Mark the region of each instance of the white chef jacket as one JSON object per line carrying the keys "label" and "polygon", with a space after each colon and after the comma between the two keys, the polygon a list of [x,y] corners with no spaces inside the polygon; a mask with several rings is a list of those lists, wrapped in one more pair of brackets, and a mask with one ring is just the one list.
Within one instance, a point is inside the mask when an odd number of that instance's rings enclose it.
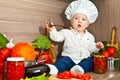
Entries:
{"label": "white chef jacket", "polygon": [[82,60],[91,56],[89,55],[93,52],[97,52],[100,50],[96,48],[96,45],[95,40],[93,36],[93,35],[86,30],[84,36],[83,34],[82,38],[80,38],[80,34],[78,32],[71,28],[72,29],[63,29],[59,31],[56,30],[56,28],[51,31],[50,32],[50,38],[54,41],[59,42],[63,42],[64,40],[63,50],[61,55],[63,56],[67,56],[71,58],[76,64],[80,62]]}

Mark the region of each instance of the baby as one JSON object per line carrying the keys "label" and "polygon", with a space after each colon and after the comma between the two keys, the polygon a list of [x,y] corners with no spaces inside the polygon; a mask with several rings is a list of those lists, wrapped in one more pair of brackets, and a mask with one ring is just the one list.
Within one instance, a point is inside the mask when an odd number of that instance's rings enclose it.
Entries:
{"label": "baby", "polygon": [[[51,64],[46,64],[49,66],[50,70],[50,74],[56,75],[57,74],[60,72],[63,72],[68,70],[73,71],[78,73],[82,73],[89,72],[93,70],[93,57],[89,56],[94,52],[98,52],[100,50],[98,49],[104,48],[104,44],[103,46],[102,42],[97,42],[96,44],[94,36],[86,29],[88,28],[90,24],[95,22],[98,16],[98,11],[96,7],[91,1],[87,0],[76,0],[72,2],[68,5],[68,6],[65,11],[66,18],[69,20],[71,25],[71,29],[63,29],[59,31],[56,30],[55,26],[50,27],[48,24],[49,23],[46,23],[46,27],[48,28],[50,33],[50,37],[53,41],[60,42],[64,42],[63,49],[61,56],[53,65]],[[52,23],[51,23],[52,25],[54,24]]]}

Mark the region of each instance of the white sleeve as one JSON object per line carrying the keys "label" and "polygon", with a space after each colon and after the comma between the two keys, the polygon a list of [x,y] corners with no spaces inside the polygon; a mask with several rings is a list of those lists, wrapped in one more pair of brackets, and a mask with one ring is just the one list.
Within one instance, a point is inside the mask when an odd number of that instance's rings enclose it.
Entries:
{"label": "white sleeve", "polygon": [[61,31],[57,31],[56,28],[51,31],[50,32],[50,38],[54,41],[59,42],[63,42],[64,40],[64,34],[63,33],[65,32]]}
{"label": "white sleeve", "polygon": [[96,47],[96,43],[92,41],[90,45],[89,46],[89,50],[92,54],[93,52],[96,53],[100,50]]}
{"label": "white sleeve", "polygon": [[89,50],[92,54],[93,52],[97,53],[99,50],[96,46],[95,38],[92,36],[91,35],[91,40],[89,46]]}

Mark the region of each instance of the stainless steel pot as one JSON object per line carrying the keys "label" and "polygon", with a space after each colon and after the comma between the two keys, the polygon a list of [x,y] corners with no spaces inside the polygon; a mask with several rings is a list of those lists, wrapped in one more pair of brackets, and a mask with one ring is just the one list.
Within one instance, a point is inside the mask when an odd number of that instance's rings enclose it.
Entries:
{"label": "stainless steel pot", "polygon": [[24,62],[24,66],[27,67],[32,66],[36,64],[36,61],[34,60],[27,60]]}

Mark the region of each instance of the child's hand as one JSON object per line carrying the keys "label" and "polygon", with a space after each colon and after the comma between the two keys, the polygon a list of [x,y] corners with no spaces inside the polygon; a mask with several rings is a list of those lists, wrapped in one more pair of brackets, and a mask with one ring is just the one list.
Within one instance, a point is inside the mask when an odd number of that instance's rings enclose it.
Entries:
{"label": "child's hand", "polygon": [[98,42],[97,41],[96,46],[98,49],[103,49],[104,47],[103,43],[102,42]]}
{"label": "child's hand", "polygon": [[49,31],[51,31],[56,27],[52,25],[54,25],[53,22],[50,21],[45,23],[46,27]]}

